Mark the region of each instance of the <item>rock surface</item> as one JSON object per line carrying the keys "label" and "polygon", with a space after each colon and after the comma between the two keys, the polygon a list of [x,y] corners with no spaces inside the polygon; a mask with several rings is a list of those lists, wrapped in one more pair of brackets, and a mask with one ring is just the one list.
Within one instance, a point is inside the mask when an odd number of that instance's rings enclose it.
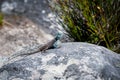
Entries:
{"label": "rock surface", "polygon": [[61,44],[61,48],[55,49],[51,49],[44,52],[40,52],[29,56],[25,57],[24,56],[19,59],[17,58],[11,61],[5,65],[0,68],[0,80],[120,80],[120,55],[113,52],[103,47],[94,45],[93,44],[83,43],[79,43],[75,42],[77,43],[65,43]]}
{"label": "rock surface", "polygon": [[[43,44],[53,39],[53,36],[49,34],[48,34],[39,27],[37,26],[41,26],[36,24],[30,20],[23,17],[17,17],[17,19],[14,18],[14,20],[12,16],[10,19],[11,19],[12,18],[13,20],[14,21],[9,24],[7,23],[9,25],[4,25],[0,30],[0,55],[5,56],[10,55],[17,51],[21,49],[25,46],[31,45],[34,44]],[[20,25],[17,25],[18,24]]]}

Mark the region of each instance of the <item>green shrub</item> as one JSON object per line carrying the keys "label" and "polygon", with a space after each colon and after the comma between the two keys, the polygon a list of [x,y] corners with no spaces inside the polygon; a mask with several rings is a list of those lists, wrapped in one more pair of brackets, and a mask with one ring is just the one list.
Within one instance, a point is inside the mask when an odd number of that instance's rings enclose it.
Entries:
{"label": "green shrub", "polygon": [[79,41],[92,43],[104,46],[114,51],[119,52],[120,50],[120,26],[120,14],[119,16],[120,10],[120,0],[54,0],[54,5],[54,7],[52,3],[52,7],[51,5],[53,11],[54,11],[61,20],[59,20],[60,23],[69,34],[69,36],[73,38],[75,41]]}
{"label": "green shrub", "polygon": [[3,22],[3,15],[4,14],[0,13],[0,26],[2,26]]}

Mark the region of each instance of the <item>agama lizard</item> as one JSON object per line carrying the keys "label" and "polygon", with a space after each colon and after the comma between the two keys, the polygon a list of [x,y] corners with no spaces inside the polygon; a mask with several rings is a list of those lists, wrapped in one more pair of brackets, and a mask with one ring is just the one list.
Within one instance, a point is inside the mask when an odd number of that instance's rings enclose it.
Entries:
{"label": "agama lizard", "polygon": [[44,51],[48,49],[53,49],[59,47],[59,44],[58,46],[57,42],[62,36],[61,32],[60,34],[59,32],[56,37],[47,43],[43,45],[38,44],[29,46],[23,48],[23,50],[21,50],[12,55],[7,59],[10,60],[16,57],[26,55],[30,55],[35,53]]}

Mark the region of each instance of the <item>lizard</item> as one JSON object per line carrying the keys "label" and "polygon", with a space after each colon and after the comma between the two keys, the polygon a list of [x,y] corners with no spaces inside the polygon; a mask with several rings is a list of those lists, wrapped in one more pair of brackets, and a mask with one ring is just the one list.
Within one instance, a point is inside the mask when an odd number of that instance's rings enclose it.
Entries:
{"label": "lizard", "polygon": [[59,47],[58,43],[57,43],[62,36],[62,34],[60,33],[58,33],[55,38],[54,38],[50,41],[43,45],[39,44],[28,46],[24,47],[23,49],[15,53],[9,57],[8,56],[8,61],[19,56],[28,55],[34,54],[35,53],[44,51],[49,49],[53,49]]}

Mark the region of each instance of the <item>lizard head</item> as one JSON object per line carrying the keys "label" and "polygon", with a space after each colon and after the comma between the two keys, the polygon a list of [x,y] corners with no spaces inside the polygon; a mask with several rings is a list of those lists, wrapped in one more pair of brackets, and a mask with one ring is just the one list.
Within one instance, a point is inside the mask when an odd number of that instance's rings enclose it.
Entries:
{"label": "lizard head", "polygon": [[59,34],[58,32],[55,39],[58,40],[63,36],[63,34],[59,32]]}

